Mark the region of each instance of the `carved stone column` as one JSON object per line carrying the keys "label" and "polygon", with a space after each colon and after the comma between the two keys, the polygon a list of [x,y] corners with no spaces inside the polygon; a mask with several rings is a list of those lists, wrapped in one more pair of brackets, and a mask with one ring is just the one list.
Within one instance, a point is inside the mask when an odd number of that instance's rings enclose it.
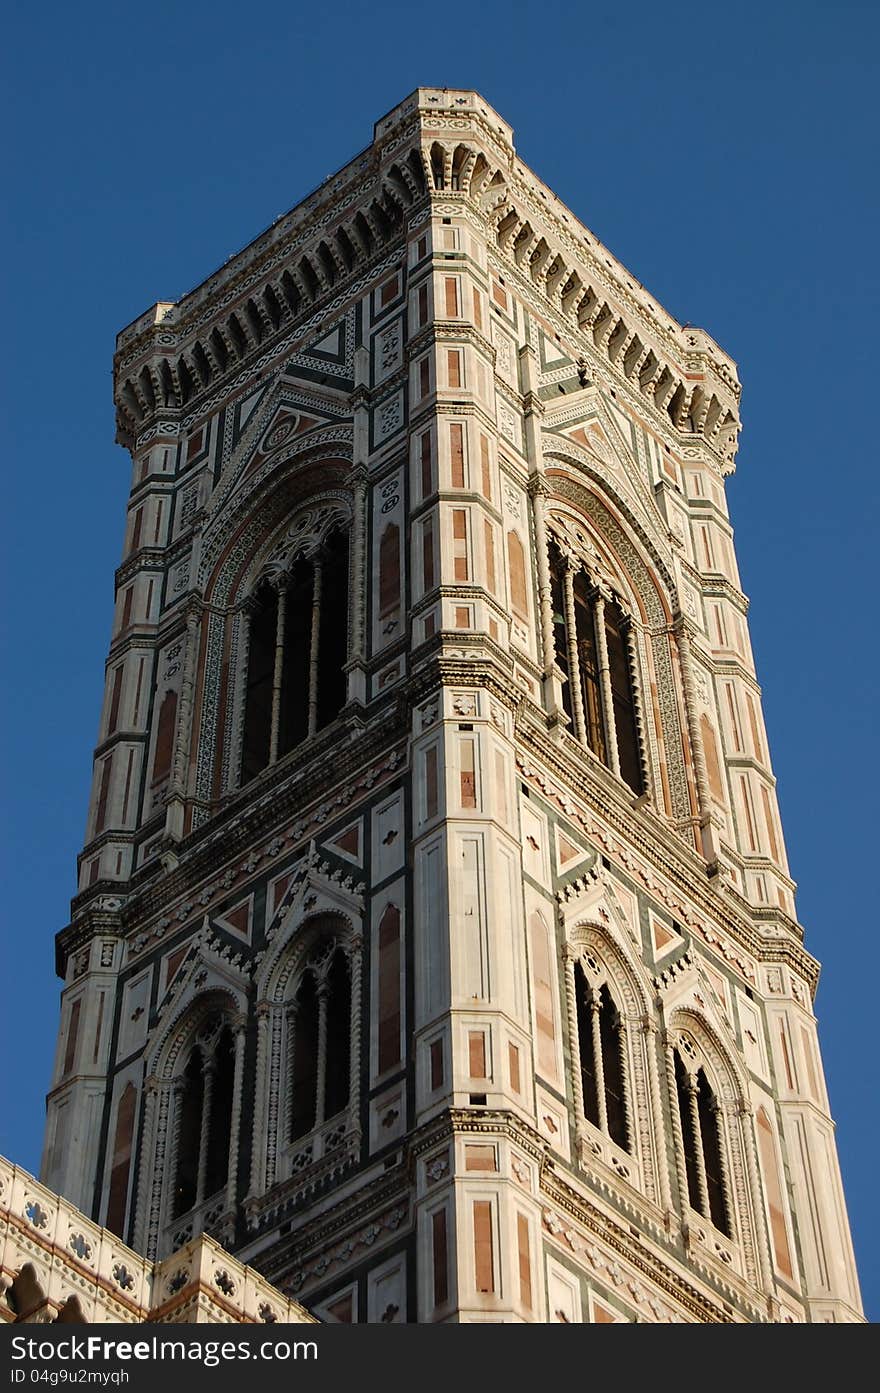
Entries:
{"label": "carved stone column", "polygon": [[[751,1208],[754,1218],[758,1264],[762,1284],[769,1297],[774,1285],[773,1266],[770,1235],[766,1219],[763,1190],[757,1159],[757,1145],[754,1130],[754,1112],[748,1101],[740,1100],[737,1109],[741,1140],[745,1157]],[[724,1151],[722,1146],[722,1180],[730,1215],[735,1213]]]}
{"label": "carved stone column", "polygon": [[602,1054],[600,1013],[601,1007],[601,998],[594,988],[591,992],[589,1005],[596,1087],[599,1127],[605,1136],[609,1136],[603,1059]]}
{"label": "carved stone column", "polygon": [[693,1159],[696,1176],[700,1212],[707,1221],[712,1222],[707,1180],[703,1150],[702,1128],[699,1114],[697,1077],[688,1069],[686,1088],[688,1107],[695,1153]]}
{"label": "carved stone column", "polygon": [[563,947],[563,953],[566,989],[566,1003],[568,1034],[571,1050],[572,1090],[575,1113],[576,1134],[579,1140],[583,1136],[584,1110],[583,1085],[580,1063],[580,1052],[576,1045],[578,1041],[575,966],[578,956],[576,950],[567,942]]}
{"label": "carved stone column", "polygon": [[539,648],[541,652],[546,704],[549,714],[558,715],[562,708],[559,679],[555,671],[555,647],[553,627],[552,595],[549,559],[549,542],[546,521],[546,505],[551,491],[542,472],[537,471],[530,477],[529,490],[533,512],[538,584]]}
{"label": "carved stone column", "polygon": [[322,584],[322,563],[320,557],[316,557],[313,562],[313,583],[310,644],[308,704],[308,735],[314,735],[317,729],[318,716],[320,631]]}
{"label": "carved stone column", "polygon": [[597,588],[593,601],[593,618],[597,657],[598,673],[601,696],[606,748],[608,755],[609,766],[614,774],[620,777],[620,763],[614,709],[613,696],[607,640],[605,629],[605,595]]}
{"label": "carved stone column", "polygon": [[326,1066],[327,1060],[327,1009],[329,993],[329,985],[325,976],[319,983],[317,991],[318,999],[317,1061],[316,1074],[315,1127],[319,1127],[325,1119]]}
{"label": "carved stone column", "polygon": [[713,863],[717,860],[711,822],[711,796],[708,779],[708,774],[697,714],[697,703],[689,634],[684,620],[680,615],[673,627],[679,657],[686,717],[694,770],[702,853],[707,860]]}
{"label": "carved stone column", "polygon": [[156,1128],[159,1081],[153,1074],[145,1080],[143,1125],[140,1140],[134,1227],[134,1245],[138,1251],[144,1251],[146,1244],[149,1201],[156,1175],[153,1159],[156,1141]]}
{"label": "carved stone column", "polygon": [[233,1096],[230,1130],[225,1211],[230,1214],[235,1208],[237,1194],[238,1162],[245,1046],[246,1046],[246,1017],[240,1016],[234,1021],[235,1039]]}
{"label": "carved stone column", "polygon": [[356,1121],[360,1076],[361,1037],[362,959],[363,938],[358,934],[352,938],[350,958],[351,988],[350,1034],[351,1042],[349,1092],[349,1108],[352,1116]]}
{"label": "carved stone column", "polygon": [[566,632],[569,671],[569,682],[575,738],[583,745],[587,746],[582,684],[576,625],[576,615],[573,585],[574,572],[579,569],[577,561],[571,556],[565,556],[563,583]]}
{"label": "carved stone column", "polygon": [[638,1156],[635,1115],[634,1111],[629,1071],[629,1037],[627,1023],[621,1016],[618,1028],[618,1045],[621,1073],[624,1119],[624,1127],[627,1144],[626,1148],[634,1158]]}
{"label": "carved stone column", "polygon": [[287,578],[285,574],[277,580],[277,590],[276,630],[273,671],[269,763],[274,763],[278,760],[281,708],[282,703],[287,591]]}
{"label": "carved stone column", "polygon": [[[641,1043],[646,1061],[651,1117],[651,1133],[654,1165],[658,1181],[661,1204],[665,1213],[669,1214],[672,1209],[672,1199],[669,1174],[665,1156],[663,1107],[655,1045],[658,1028],[649,1015],[642,1019],[641,1029],[642,1037]],[[647,1158],[643,1159],[647,1169]]]}
{"label": "carved stone column", "polygon": [[624,614],[621,628],[625,649],[629,676],[638,751],[644,793],[650,797],[652,793],[652,784],[647,731],[635,626],[632,616]]}
{"label": "carved stone column", "polygon": [[183,1108],[184,1080],[179,1074],[169,1085],[168,1124],[168,1135],[165,1166],[167,1172],[165,1185],[166,1203],[166,1222],[174,1218],[176,1184],[179,1154],[179,1147]]}
{"label": "carved stone column", "polygon": [[250,596],[242,606],[238,616],[237,670],[235,680],[233,722],[231,726],[231,746],[228,763],[228,784],[226,792],[231,792],[241,784],[241,763],[246,714],[251,625],[254,608],[253,600]]}
{"label": "carved stone column", "polygon": [[191,746],[196,664],[200,634],[201,613],[197,603],[191,603],[186,614],[186,631],[184,661],[177,717],[172,764],[172,775],[166,811],[166,836],[179,841],[183,835],[188,760]]}
{"label": "carved stone column", "polygon": [[295,1000],[286,1009],[284,1017],[284,1070],[283,1093],[278,1100],[277,1115],[277,1145],[279,1149],[289,1144],[292,1135],[294,1119],[293,1114],[292,1084],[295,1060],[296,1038],[297,1004]]}
{"label": "carved stone column", "polygon": [[200,1139],[197,1176],[197,1184],[195,1206],[200,1206],[206,1197],[205,1190],[207,1175],[208,1149],[210,1135],[214,1070],[214,1059],[204,1059],[202,1073],[203,1084]]}
{"label": "carved stone column", "polygon": [[366,655],[366,592],[367,588],[366,557],[367,496],[368,472],[365,464],[356,464],[350,473],[353,507],[351,585],[351,624],[349,654],[349,699],[363,702],[365,694],[364,681],[364,666]]}
{"label": "carved stone column", "polygon": [[151,1154],[145,1155],[147,1174],[152,1176],[149,1210],[146,1220],[143,1246],[141,1250],[148,1258],[156,1260],[163,1214],[167,1208],[170,1187],[173,1183],[168,1177],[166,1165],[166,1154],[168,1135],[168,1119],[171,1090],[171,1082],[163,1082],[156,1087],[155,1144]]}
{"label": "carved stone column", "polygon": [[673,1148],[674,1152],[682,1226],[687,1229],[687,1217],[690,1206],[685,1160],[684,1141],[679,1110],[679,1104],[675,1070],[675,1049],[672,1041],[667,1035],[664,1040],[668,1091],[670,1100],[670,1113],[674,1144]]}
{"label": "carved stone column", "polygon": [[270,1008],[268,1001],[260,1001],[256,1006],[257,1040],[255,1083],[255,1102],[251,1158],[250,1197],[255,1199],[264,1193],[266,1174],[266,1148],[265,1141],[266,1119],[266,1080],[268,1057],[269,1018]]}

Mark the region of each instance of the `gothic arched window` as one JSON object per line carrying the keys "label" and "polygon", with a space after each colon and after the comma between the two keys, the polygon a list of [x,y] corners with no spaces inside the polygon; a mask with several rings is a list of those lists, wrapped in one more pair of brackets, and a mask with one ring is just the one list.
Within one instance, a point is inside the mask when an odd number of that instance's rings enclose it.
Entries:
{"label": "gothic arched window", "polygon": [[341,947],[327,949],[324,943],[310,958],[302,973],[288,1012],[287,1072],[288,1106],[287,1138],[291,1142],[298,1141],[342,1112],[349,1104],[352,1048],[351,1008],[351,974],[348,956]]}
{"label": "gothic arched window", "polygon": [[229,1173],[235,1070],[235,1046],[233,1033],[228,1023],[215,1015],[199,1030],[178,1080],[177,1101],[176,1151],[170,1218],[175,1219],[214,1196],[226,1186]]}
{"label": "gothic arched window", "polygon": [[578,1045],[584,1116],[596,1127],[627,1152],[633,1151],[626,1116],[625,1047],[620,1014],[607,983],[589,985],[581,963],[576,962],[574,968]]}
{"label": "gothic arched window", "polygon": [[684,1059],[679,1049],[674,1050],[675,1080],[689,1202],[691,1207],[729,1237],[734,1237],[725,1184],[723,1165],[723,1136],[718,1102],[702,1065]]}
{"label": "gothic arched window", "polygon": [[581,560],[551,545],[551,595],[556,663],[564,675],[563,706],[571,721],[573,735],[625,781],[636,794],[645,791],[636,715],[636,706],[630,670],[629,623],[616,598],[593,581]]}
{"label": "gothic arched window", "polygon": [[348,655],[348,533],[337,527],[325,535],[318,546],[297,553],[294,538],[281,566],[260,582],[251,599],[248,620],[248,654],[244,701],[241,772],[243,784],[336,718],[346,700],[345,665]]}

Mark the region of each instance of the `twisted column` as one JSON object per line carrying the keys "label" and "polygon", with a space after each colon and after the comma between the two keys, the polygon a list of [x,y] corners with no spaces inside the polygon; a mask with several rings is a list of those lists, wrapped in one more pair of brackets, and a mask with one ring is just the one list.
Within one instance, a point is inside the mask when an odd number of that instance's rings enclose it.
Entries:
{"label": "twisted column", "polygon": [[620,1059],[624,1120],[624,1127],[627,1144],[626,1148],[631,1156],[637,1157],[635,1122],[633,1103],[631,1095],[628,1062],[629,1064],[628,1033],[626,1021],[621,1016],[618,1027],[618,1044]]}
{"label": "twisted column", "polygon": [[605,628],[605,598],[598,589],[593,597],[593,619],[596,645],[598,669],[606,747],[610,769],[620,778],[620,764],[614,711],[613,696],[607,640]]}
{"label": "twisted column", "polygon": [[679,657],[682,680],[686,718],[693,759],[699,818],[701,829],[708,825],[711,815],[711,797],[708,774],[696,710],[697,703],[690,642],[687,626],[683,618],[679,617],[673,626]]}
{"label": "twisted column", "polygon": [[641,1020],[642,1046],[646,1060],[651,1110],[653,1121],[651,1132],[654,1155],[654,1164],[658,1175],[661,1203],[665,1213],[672,1211],[672,1198],[668,1170],[665,1160],[664,1149],[661,1143],[664,1134],[662,1100],[655,1047],[655,1037],[658,1029],[649,1015]]}
{"label": "twisted column", "polygon": [[702,1142],[702,1130],[699,1114],[697,1077],[688,1069],[686,1088],[691,1127],[694,1144],[694,1166],[696,1171],[697,1187],[700,1211],[705,1219],[712,1223],[711,1211]]}
{"label": "twisted column", "polygon": [[266,1077],[268,1050],[269,1002],[261,1001],[256,1007],[257,1030],[257,1052],[255,1078],[255,1103],[251,1163],[250,1192],[253,1197],[263,1194],[266,1176],[265,1163],[265,1131]]}
{"label": "twisted column", "polygon": [[599,1123],[599,1127],[605,1136],[609,1135],[603,1059],[602,1053],[600,1015],[601,1001],[597,992],[591,988],[589,1007],[591,1018],[591,1027]]}
{"label": "twisted column", "polygon": [[205,1188],[207,1176],[208,1149],[210,1135],[214,1069],[214,1061],[205,1059],[202,1072],[203,1086],[200,1136],[195,1207],[199,1207],[205,1198]]}
{"label": "twisted column", "polygon": [[295,1058],[297,1005],[295,999],[286,1010],[284,1020],[285,1041],[284,1054],[284,1090],[278,1110],[280,1117],[280,1140],[282,1147],[290,1142],[294,1124],[293,1111],[292,1082]]}
{"label": "twisted column", "polygon": [[555,661],[555,648],[553,630],[552,599],[548,541],[546,522],[546,501],[550,494],[550,489],[542,473],[535,473],[529,481],[529,493],[532,501],[536,551],[539,605],[540,643],[543,673],[545,679],[552,674]]}
{"label": "twisted column", "polygon": [[569,681],[575,738],[583,745],[587,745],[580,664],[576,626],[576,616],[573,585],[574,572],[577,568],[577,564],[571,556],[565,556],[564,561],[563,585]]}
{"label": "twisted column", "polygon": [[[740,1134],[745,1155],[749,1190],[751,1197],[751,1204],[755,1217],[759,1269],[764,1290],[770,1293],[774,1284],[770,1236],[766,1219],[763,1190],[757,1159],[757,1150],[754,1129],[754,1112],[748,1101],[740,1100],[739,1105]],[[722,1155],[722,1181],[728,1206],[728,1212],[732,1215],[736,1211],[730,1204],[731,1198],[726,1161],[726,1156]]]}
{"label": "twisted column", "polygon": [[635,626],[631,615],[624,615],[621,630],[623,637],[630,682],[630,686],[643,788],[646,794],[651,794],[651,783],[648,750],[647,732],[635,633]]}
{"label": "twisted column", "polygon": [[235,1032],[234,1075],[232,1111],[230,1129],[226,1194],[226,1211],[231,1212],[235,1209],[237,1189],[239,1142],[246,1034],[246,1020],[243,1016],[237,1018],[234,1024]]}
{"label": "twisted column", "polygon": [[566,1003],[568,1034],[571,1045],[572,1077],[572,1089],[576,1123],[576,1132],[579,1137],[583,1134],[583,1123],[585,1118],[582,1075],[581,1077],[579,1038],[577,1023],[575,964],[578,955],[571,945],[566,943],[563,948],[564,969],[566,988]]}
{"label": "twisted column", "polygon": [[674,1153],[682,1221],[685,1226],[690,1205],[685,1160],[684,1141],[679,1110],[679,1104],[675,1073],[675,1050],[672,1041],[667,1037],[665,1043],[666,1068],[674,1146]]}

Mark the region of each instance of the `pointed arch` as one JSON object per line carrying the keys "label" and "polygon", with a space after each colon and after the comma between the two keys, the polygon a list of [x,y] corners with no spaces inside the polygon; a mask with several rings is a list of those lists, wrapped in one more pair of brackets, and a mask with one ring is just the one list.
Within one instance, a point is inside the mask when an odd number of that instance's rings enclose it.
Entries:
{"label": "pointed arch", "polygon": [[353,918],[329,908],[303,918],[290,914],[261,974],[258,1015],[257,1074],[252,1152],[251,1192],[256,1198],[266,1195],[280,1185],[304,1184],[325,1169],[344,1165],[357,1146],[361,1042],[361,936]]}
{"label": "pointed arch", "polygon": [[654,1045],[656,1027],[649,983],[633,955],[602,924],[584,920],[567,930],[565,952],[571,1072],[570,1081],[582,1164],[593,1165],[598,1159],[656,1203],[666,1206],[667,1192],[662,1169],[662,1139],[659,1133],[660,1097]]}
{"label": "pointed arch", "polygon": [[667,1070],[681,1208],[687,1227],[705,1231],[704,1242],[723,1262],[737,1266],[750,1281],[762,1284],[769,1280],[769,1244],[747,1076],[742,1063],[705,1012],[690,1002],[671,1011],[667,1031]]}

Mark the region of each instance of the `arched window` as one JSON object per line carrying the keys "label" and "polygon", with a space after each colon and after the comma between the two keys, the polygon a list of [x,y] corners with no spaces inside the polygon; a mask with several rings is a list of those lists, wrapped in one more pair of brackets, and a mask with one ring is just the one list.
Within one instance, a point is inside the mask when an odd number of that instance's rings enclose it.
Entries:
{"label": "arched window", "polygon": [[636,716],[636,707],[630,672],[629,625],[617,599],[595,584],[579,557],[564,554],[555,543],[551,546],[551,596],[556,663],[564,675],[563,706],[571,721],[573,735],[639,794],[645,790]]}
{"label": "arched window", "polygon": [[578,1046],[584,1115],[590,1122],[624,1150],[632,1152],[632,1144],[627,1125],[625,1089],[625,1045],[622,1033],[620,1014],[607,983],[589,985],[581,963],[577,961],[574,968]]}
{"label": "arched window", "polygon": [[232,1030],[222,1016],[214,1015],[198,1031],[178,1079],[176,1125],[176,1147],[170,1218],[176,1219],[214,1196],[226,1186],[229,1173],[235,1072],[235,1044]]}
{"label": "arched window", "polygon": [[691,1059],[686,1061],[678,1047],[674,1051],[675,1080],[689,1202],[691,1207],[730,1238],[733,1232],[723,1169],[723,1137],[718,1102],[703,1067]]}
{"label": "arched window", "polygon": [[288,1137],[290,1142],[298,1141],[338,1115],[349,1105],[352,1044],[351,1011],[351,977],[349,959],[341,946],[328,950],[323,942],[310,957],[302,972],[288,1015],[287,1075],[289,1124]]}
{"label": "arched window", "polygon": [[248,658],[244,698],[241,774],[243,784],[336,718],[346,699],[345,665],[348,654],[348,533],[338,527],[307,553],[285,554],[284,565],[262,581],[253,594],[249,613]]}

